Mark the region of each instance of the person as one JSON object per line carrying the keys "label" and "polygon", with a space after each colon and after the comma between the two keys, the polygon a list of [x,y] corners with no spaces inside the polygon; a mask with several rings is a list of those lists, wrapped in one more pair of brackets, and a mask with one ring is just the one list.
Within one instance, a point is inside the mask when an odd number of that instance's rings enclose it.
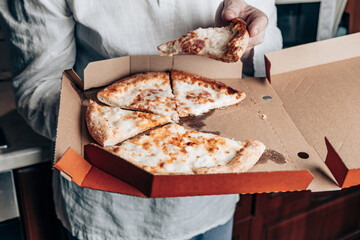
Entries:
{"label": "person", "polygon": [[[276,26],[276,10],[274,0],[226,0],[222,3],[218,0],[184,0],[180,1],[162,0],[109,0],[105,1],[89,0],[85,1],[75,0],[42,0],[12,1],[0,0],[0,18],[10,51],[13,80],[13,88],[18,111],[36,132],[54,141],[56,134],[56,126],[62,71],[72,68],[82,77],[85,66],[92,61],[129,55],[157,55],[157,46],[161,43],[176,39],[189,31],[202,27],[226,25],[233,18],[238,16],[247,21],[250,36],[249,47],[243,57],[244,71],[249,75],[264,76],[265,71],[263,60],[264,52],[280,49],[282,42],[280,30]],[[87,239],[231,239],[232,219],[239,195],[229,195],[152,199],[147,199],[82,188],[64,179],[55,169],[53,178],[54,196],[57,216],[72,238]]]}

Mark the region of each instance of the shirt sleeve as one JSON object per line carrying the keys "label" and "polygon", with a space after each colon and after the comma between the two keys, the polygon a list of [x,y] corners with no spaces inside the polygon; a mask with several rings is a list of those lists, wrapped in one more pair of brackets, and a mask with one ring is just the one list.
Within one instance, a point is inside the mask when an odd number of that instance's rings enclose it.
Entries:
{"label": "shirt sleeve", "polygon": [[264,57],[265,53],[271,52],[273,51],[280,50],[282,47],[282,36],[280,31],[278,27],[273,25],[268,25],[268,26],[265,33],[265,38],[263,43],[254,47],[254,59],[253,57],[254,65],[254,72],[255,70],[254,76],[257,77],[264,77],[266,76],[265,67],[265,62]]}
{"label": "shirt sleeve", "polygon": [[47,0],[29,0],[25,1],[0,1],[0,22],[2,26],[8,46],[13,76],[13,90],[15,94],[15,100],[18,112],[22,115],[30,126],[38,133],[52,140],[56,139],[56,132],[58,108],[60,93],[62,72],[66,69],[72,68],[74,64],[76,51],[75,45],[74,30],[75,24],[71,13],[68,9],[65,1]]}
{"label": "shirt sleeve", "polygon": [[280,30],[277,26],[277,10],[275,4],[275,0],[265,0],[267,1],[259,0],[246,0],[247,3],[259,9],[264,12],[267,16],[269,21],[266,29],[265,36],[263,43],[254,47],[254,56],[253,60],[255,73],[254,72],[255,77],[265,77],[265,66],[264,57],[265,53],[274,51],[279,50],[283,47],[283,42],[282,35]]}

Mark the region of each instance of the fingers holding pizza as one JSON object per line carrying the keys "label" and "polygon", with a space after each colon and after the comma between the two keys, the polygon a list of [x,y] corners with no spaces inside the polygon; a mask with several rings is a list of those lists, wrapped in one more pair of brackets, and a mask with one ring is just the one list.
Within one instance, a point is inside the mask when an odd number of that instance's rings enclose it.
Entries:
{"label": "fingers holding pizza", "polygon": [[252,6],[247,4],[244,0],[224,0],[219,6],[216,13],[215,20],[215,25],[219,27],[220,26],[226,26],[235,18],[241,18],[246,22],[249,35],[249,39],[246,51],[244,53],[241,59],[244,65],[244,72],[249,75],[254,75],[253,58],[253,48],[257,45],[261,44],[264,40],[265,36],[265,31],[268,24],[268,18],[265,13],[258,9]]}
{"label": "fingers holding pizza", "polygon": [[254,71],[253,62],[253,48],[264,41],[266,28],[268,23],[268,18],[263,12],[256,8],[246,4],[244,0],[225,0],[220,4],[215,17],[215,28],[199,28],[188,33],[175,40],[164,43],[158,46],[158,50],[164,55],[172,56],[178,54],[186,54],[197,55],[211,58],[225,62],[236,62],[242,59],[244,67],[244,72],[249,75],[253,75]]}
{"label": "fingers holding pizza", "polygon": [[244,0],[224,0],[219,6],[216,13],[215,20],[215,26],[225,26],[229,24],[231,20],[238,17],[244,20],[248,27],[248,31],[250,36],[250,40],[255,37],[264,33],[266,28],[268,24],[268,19],[265,13],[258,9],[252,6],[247,4]]}
{"label": "fingers holding pizza", "polygon": [[245,22],[240,18],[234,18],[229,25],[223,27],[213,28],[214,27],[206,28],[199,28],[188,33],[175,40],[164,43],[158,46],[158,50],[164,55],[172,56],[178,54],[188,54],[202,56],[225,62],[235,62],[239,61],[247,48],[249,36]]}

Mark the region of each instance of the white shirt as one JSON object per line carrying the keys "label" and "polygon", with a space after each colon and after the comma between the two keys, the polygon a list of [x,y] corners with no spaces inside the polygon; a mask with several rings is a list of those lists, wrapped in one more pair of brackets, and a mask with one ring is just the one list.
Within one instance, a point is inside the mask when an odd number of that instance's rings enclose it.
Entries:
{"label": "white shirt", "polygon": [[[213,26],[215,12],[220,0],[147,0],[108,0],[104,1],[94,0],[42,0],[10,1],[0,0],[0,17],[9,45],[13,71],[13,85],[18,110],[35,131],[53,140],[56,134],[56,124],[62,71],[73,67],[82,77],[82,72],[87,63],[91,61],[128,55],[153,55],[158,54],[156,47],[161,43],[175,39],[191,30],[201,27]],[[54,196],[57,215],[65,227],[76,237],[82,239],[183,239],[190,238],[228,221],[233,215],[239,195],[231,195],[154,199],[145,199],[83,188],[65,180],[55,170],[54,179]],[[254,65],[256,75],[264,75],[263,55],[265,51],[270,51],[281,48],[282,43],[280,31],[276,26],[276,10],[273,0],[249,0],[248,3],[252,4],[264,11],[270,19],[266,34],[265,42],[255,48]]]}

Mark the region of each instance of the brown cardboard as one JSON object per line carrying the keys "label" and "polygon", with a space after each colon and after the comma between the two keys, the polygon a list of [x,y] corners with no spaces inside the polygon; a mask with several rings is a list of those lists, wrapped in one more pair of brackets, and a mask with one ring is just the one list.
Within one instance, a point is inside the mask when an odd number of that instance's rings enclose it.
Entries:
{"label": "brown cardboard", "polygon": [[[137,56],[120,58],[91,63],[84,71],[85,80],[83,92],[74,72],[68,71],[64,74],[62,87],[55,158],[56,168],[70,176],[78,185],[106,191],[110,191],[140,196],[155,197],[166,197],[221,194],[267,192],[305,190],[309,188],[316,191],[333,190],[339,189],[330,172],[314,150],[306,141],[282,106],[283,102],[266,80],[253,78],[241,79],[241,63],[227,64],[210,59],[193,56],[162,57],[158,56]],[[210,132],[226,137],[238,140],[257,139],[263,142],[267,147],[267,151],[260,160],[248,173],[233,174],[189,175],[165,176],[154,176],[107,152],[89,143],[95,143],[87,131],[84,118],[84,114],[89,98],[94,98],[97,88],[105,86],[120,78],[133,73],[148,71],[168,71],[172,69],[176,69],[195,73],[222,81],[234,88],[245,91],[248,96],[243,103],[228,107],[224,110],[218,109],[199,117],[182,119],[182,125],[199,131]],[[309,159],[303,159],[298,156],[299,151],[309,153]],[[263,96],[271,96],[271,101],[264,101]],[[313,175],[318,177],[312,183]],[[82,170],[78,169],[74,165],[79,166]],[[112,177],[104,172],[117,177]]]}
{"label": "brown cardboard", "polygon": [[309,144],[313,147],[320,157],[328,166],[339,185],[343,188],[360,184],[360,163],[358,159],[360,155],[360,63],[360,33],[292,48],[266,55],[268,77],[277,93],[283,101],[283,106]]}
{"label": "brown cardboard", "polygon": [[70,79],[68,75],[64,72],[63,77],[62,86],[60,98],[60,103],[59,110],[56,142],[55,151],[55,161],[59,159],[65,152],[70,146],[78,153],[82,154],[83,150],[82,145],[82,139],[81,126],[82,120],[81,116],[82,98],[81,94],[79,91]]}
{"label": "brown cardboard", "polygon": [[[175,57],[143,56],[129,56],[94,62],[88,64],[84,71],[84,90],[105,86],[119,79],[132,74],[150,71],[169,71],[170,69],[185,70],[190,72],[199,74],[206,77],[223,78],[234,76],[234,75],[241,76],[242,64],[236,63],[226,63],[215,61],[211,59],[195,56],[187,56],[185,55],[180,57]],[[211,69],[216,69],[219,71],[208,71]],[[195,60],[198,64],[192,64]]]}
{"label": "brown cardboard", "polygon": [[267,74],[267,78],[271,81],[273,76],[298,70],[334,62],[354,58],[359,56],[360,48],[360,33],[317,42],[302,45],[266,54],[264,58],[268,59],[267,63],[272,65],[267,67],[267,71],[271,69],[271,74]]}
{"label": "brown cardboard", "polygon": [[135,196],[146,197],[146,196],[134,187],[104,172],[93,166],[81,156],[77,152],[70,147],[65,153],[63,157],[56,163],[56,168],[67,176],[66,178],[69,179],[78,185],[83,187],[100,190],[104,190],[112,192],[122,193]]}

